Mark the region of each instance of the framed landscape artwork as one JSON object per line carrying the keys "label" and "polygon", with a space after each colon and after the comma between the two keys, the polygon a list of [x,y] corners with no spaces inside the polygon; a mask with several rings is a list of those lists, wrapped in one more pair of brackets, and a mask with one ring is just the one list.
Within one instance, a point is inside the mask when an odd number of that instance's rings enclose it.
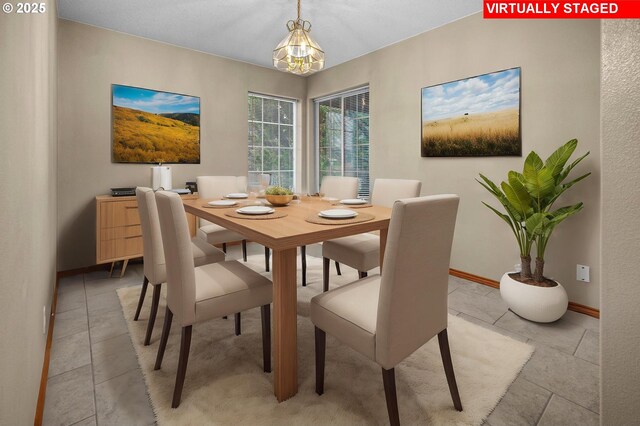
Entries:
{"label": "framed landscape artwork", "polygon": [[200,164],[200,97],[113,84],[112,89],[112,161],[116,163],[175,163]]}
{"label": "framed landscape artwork", "polygon": [[421,153],[422,157],[462,157],[485,156],[521,156],[520,105],[520,81],[521,71],[519,67],[428,87],[422,89]]}

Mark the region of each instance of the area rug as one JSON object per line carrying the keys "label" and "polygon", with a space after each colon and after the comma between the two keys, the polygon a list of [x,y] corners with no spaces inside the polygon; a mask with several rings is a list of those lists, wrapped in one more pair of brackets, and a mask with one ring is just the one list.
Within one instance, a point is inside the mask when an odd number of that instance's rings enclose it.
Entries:
{"label": "area rug", "polygon": [[[235,337],[233,317],[214,320],[194,326],[187,374],[180,407],[174,410],[170,407],[177,366],[180,326],[173,324],[161,371],[153,370],[164,317],[164,290],[151,345],[142,346],[151,302],[149,290],[139,321],[132,321],[141,287],[120,288],[118,293],[154,411],[159,425],[357,425],[388,424],[388,420],[380,367],[328,335],[326,353],[325,394],[319,397],[315,392],[314,333],[309,316],[309,299],[321,291],[321,259],[308,256],[308,287],[298,287],[298,320],[299,390],[297,396],[278,404],[273,394],[273,374],[263,373],[262,366],[260,311],[255,309],[242,313],[242,334]],[[458,413],[453,407],[436,339],[432,340],[395,368],[401,424],[409,425],[480,425],[493,409],[533,353],[531,346],[450,315],[448,331],[454,366],[464,410]],[[343,276],[337,276],[332,266],[331,288],[357,280],[357,272],[343,266]],[[266,276],[263,256],[250,256],[247,265]]]}

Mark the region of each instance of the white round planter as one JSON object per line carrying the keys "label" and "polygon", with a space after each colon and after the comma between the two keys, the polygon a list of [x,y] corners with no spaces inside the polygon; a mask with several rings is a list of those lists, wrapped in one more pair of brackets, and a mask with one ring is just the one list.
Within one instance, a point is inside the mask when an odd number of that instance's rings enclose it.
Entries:
{"label": "white round planter", "polygon": [[546,323],[555,321],[562,317],[567,310],[568,304],[568,297],[564,288],[558,282],[556,287],[541,287],[525,284],[513,279],[508,275],[514,272],[510,272],[503,275],[500,282],[500,293],[502,298],[512,311],[518,315],[526,319],[537,322]]}

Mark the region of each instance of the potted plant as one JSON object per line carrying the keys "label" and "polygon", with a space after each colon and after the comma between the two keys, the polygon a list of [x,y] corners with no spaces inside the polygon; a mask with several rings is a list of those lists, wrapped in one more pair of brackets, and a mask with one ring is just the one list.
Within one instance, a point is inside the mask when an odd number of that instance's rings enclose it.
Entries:
{"label": "potted plant", "polygon": [[[504,213],[484,202],[483,203],[509,225],[518,243],[521,262],[520,272],[508,272],[503,275],[500,282],[500,292],[503,299],[513,312],[527,319],[538,322],[551,322],[560,318],[567,311],[568,299],[565,289],[558,282],[544,277],[545,251],[553,231],[557,225],[583,208],[583,203],[552,209],[555,203],[561,195],[575,184],[590,175],[590,172],[572,180],[566,181],[570,172],[590,153],[588,152],[568,165],[567,163],[577,147],[578,140],[572,139],[554,152],[544,161],[533,151],[527,156],[522,173],[510,171],[507,178],[499,187],[481,173],[477,181],[497,199],[504,209]],[[530,253],[535,243],[536,249],[535,268],[532,273]]]}
{"label": "potted plant", "polygon": [[290,189],[278,186],[271,186],[266,189],[265,196],[268,202],[275,206],[285,206],[291,202],[293,198],[293,193]]}

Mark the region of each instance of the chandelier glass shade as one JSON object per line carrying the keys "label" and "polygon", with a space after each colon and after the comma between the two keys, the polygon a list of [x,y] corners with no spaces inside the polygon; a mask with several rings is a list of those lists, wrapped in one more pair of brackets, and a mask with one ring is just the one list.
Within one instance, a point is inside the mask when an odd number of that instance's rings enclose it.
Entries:
{"label": "chandelier glass shade", "polygon": [[319,45],[311,37],[309,33],[311,28],[310,22],[300,19],[300,0],[298,0],[298,18],[287,22],[288,35],[277,45],[273,52],[273,65],[279,70],[300,75],[305,75],[313,73],[320,70],[324,67],[325,54]]}

